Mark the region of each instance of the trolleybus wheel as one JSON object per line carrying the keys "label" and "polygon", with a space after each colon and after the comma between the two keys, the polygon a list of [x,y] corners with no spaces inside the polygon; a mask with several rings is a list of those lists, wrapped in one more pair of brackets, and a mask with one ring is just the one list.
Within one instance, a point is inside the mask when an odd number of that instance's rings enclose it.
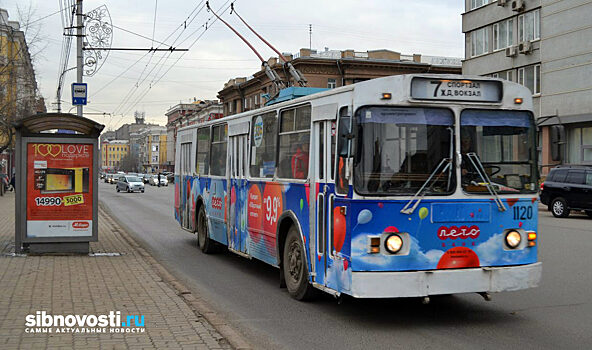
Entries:
{"label": "trolleybus wheel", "polygon": [[310,284],[308,280],[308,270],[306,265],[305,252],[296,228],[292,226],[289,231],[285,243],[283,255],[283,267],[285,281],[288,291],[293,298],[299,300],[306,300],[311,299],[314,295],[315,290]]}
{"label": "trolleybus wheel", "polygon": [[565,218],[569,216],[570,212],[566,202],[563,198],[559,197],[555,199],[554,199],[551,204],[551,210],[553,215],[558,218]]}
{"label": "trolleybus wheel", "polygon": [[197,235],[199,248],[206,254],[210,254],[215,252],[215,246],[214,242],[210,239],[208,230],[207,219],[204,207],[203,205],[200,209],[198,216],[198,221],[197,226],[198,230]]}

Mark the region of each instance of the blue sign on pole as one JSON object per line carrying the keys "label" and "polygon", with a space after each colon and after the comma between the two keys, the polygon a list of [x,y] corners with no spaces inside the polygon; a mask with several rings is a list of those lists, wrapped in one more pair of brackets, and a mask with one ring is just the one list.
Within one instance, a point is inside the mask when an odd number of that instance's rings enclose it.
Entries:
{"label": "blue sign on pole", "polygon": [[87,84],[85,83],[72,83],[72,105],[86,105],[87,103]]}

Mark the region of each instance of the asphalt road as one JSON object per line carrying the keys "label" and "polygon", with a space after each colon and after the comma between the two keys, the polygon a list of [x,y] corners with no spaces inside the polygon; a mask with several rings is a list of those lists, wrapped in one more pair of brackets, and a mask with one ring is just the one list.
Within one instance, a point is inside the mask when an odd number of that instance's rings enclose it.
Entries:
{"label": "asphalt road", "polygon": [[278,287],[278,270],[256,260],[248,260],[229,253],[214,255],[205,255],[197,248],[195,235],[180,229],[173,216],[173,186],[160,188],[147,186],[146,193],[116,193],[115,186],[101,183],[99,197],[109,210],[159,261],[188,286],[207,300],[257,348],[314,349],[477,349],[592,349],[592,272],[590,255],[592,251],[592,220],[584,215],[573,215],[566,219],[555,219],[547,211],[540,211],[539,240],[540,259],[543,263],[543,280],[540,287],[531,290],[493,294],[493,301],[487,302],[475,293],[434,298],[428,306],[415,299],[361,300],[346,299],[340,305],[332,297],[324,296],[313,302],[303,303],[291,299],[286,290]]}

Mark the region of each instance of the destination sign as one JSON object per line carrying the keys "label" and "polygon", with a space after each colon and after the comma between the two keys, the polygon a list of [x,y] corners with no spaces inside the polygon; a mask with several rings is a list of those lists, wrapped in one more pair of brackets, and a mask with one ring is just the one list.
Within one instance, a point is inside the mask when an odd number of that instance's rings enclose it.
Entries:
{"label": "destination sign", "polygon": [[460,101],[483,102],[500,102],[503,96],[502,89],[502,83],[499,81],[472,80],[437,79],[418,77],[412,79],[411,86],[411,95],[413,99],[436,100]]}

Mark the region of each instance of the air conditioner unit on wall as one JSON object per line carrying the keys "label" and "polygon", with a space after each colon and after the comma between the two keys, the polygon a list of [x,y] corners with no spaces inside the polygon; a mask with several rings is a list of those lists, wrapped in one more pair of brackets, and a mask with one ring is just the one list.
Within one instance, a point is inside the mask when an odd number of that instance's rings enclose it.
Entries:
{"label": "air conditioner unit on wall", "polygon": [[518,52],[518,48],[516,45],[512,45],[512,46],[507,47],[505,52],[507,57],[512,57],[516,56]]}
{"label": "air conditioner unit on wall", "polygon": [[518,46],[518,51],[522,54],[529,54],[532,50],[532,45],[530,41],[522,41]]}
{"label": "air conditioner unit on wall", "polygon": [[525,4],[524,0],[513,0],[511,4],[511,7],[513,11],[520,12],[524,10],[525,8]]}
{"label": "air conditioner unit on wall", "polygon": [[502,6],[502,7],[506,5],[507,4],[507,0],[498,0],[497,3],[498,6]]}

